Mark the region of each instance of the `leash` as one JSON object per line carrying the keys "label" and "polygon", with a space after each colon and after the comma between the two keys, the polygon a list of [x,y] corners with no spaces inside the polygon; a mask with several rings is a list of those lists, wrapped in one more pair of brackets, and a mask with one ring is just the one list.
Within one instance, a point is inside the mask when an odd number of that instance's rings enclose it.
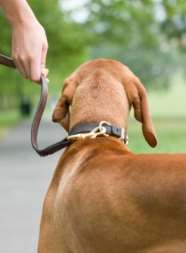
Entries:
{"label": "leash", "polygon": [[[40,99],[32,122],[31,133],[31,141],[33,149],[41,156],[45,156],[50,155],[70,145],[71,141],[66,138],[58,142],[43,149],[40,149],[38,143],[38,135],[41,119],[46,106],[48,95],[48,83],[44,76],[41,76],[40,83],[41,84]],[[16,68],[15,64],[12,58],[8,57],[4,55],[0,54],[0,64],[11,68]]]}
{"label": "leash", "polygon": [[[41,120],[46,106],[48,95],[48,83],[44,76],[41,76],[40,83],[41,84],[40,99],[32,122],[31,133],[31,141],[33,149],[42,157],[52,154],[68,146],[76,140],[81,139],[89,138],[93,139],[99,136],[113,136],[122,140],[126,144],[128,144],[128,136],[124,129],[114,126],[107,122],[103,121],[99,123],[81,123],[72,128],[67,137],[60,141],[43,149],[40,149],[38,143],[38,134]],[[15,64],[12,58],[0,54],[0,64],[12,68],[16,68]]]}

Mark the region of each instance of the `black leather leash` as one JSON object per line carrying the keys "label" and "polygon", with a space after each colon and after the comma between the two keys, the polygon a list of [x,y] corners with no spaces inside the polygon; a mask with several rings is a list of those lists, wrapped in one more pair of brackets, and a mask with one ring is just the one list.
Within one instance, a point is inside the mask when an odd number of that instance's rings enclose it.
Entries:
{"label": "black leather leash", "polygon": [[[48,84],[46,79],[42,76],[41,77],[40,83],[41,89],[40,98],[33,120],[31,130],[31,141],[33,149],[41,156],[45,156],[50,155],[68,146],[73,142],[73,138],[68,138],[71,137],[76,136],[82,134],[83,137],[86,133],[90,133],[95,130],[94,134],[107,135],[113,136],[121,139],[126,143],[128,142],[128,138],[127,134],[124,130],[124,129],[111,125],[110,124],[106,122],[100,123],[83,123],[79,124],[72,129],[67,137],[60,141],[43,149],[40,149],[38,145],[38,136],[39,128],[42,116],[44,112],[46,106],[48,95]],[[8,66],[6,67],[16,68],[13,59],[10,58],[1,54],[0,55],[0,64],[3,65]],[[104,130],[103,132],[101,131]]]}
{"label": "black leather leash", "polygon": [[[36,110],[33,120],[31,130],[31,140],[32,146],[37,153],[41,156],[46,156],[54,153],[70,145],[71,141],[67,140],[66,138],[46,148],[42,149],[39,148],[38,141],[38,136],[39,128],[42,116],[47,102],[48,94],[48,84],[46,79],[42,76],[40,82],[40,84],[41,90],[39,103]],[[0,64],[11,68],[16,68],[13,59],[4,55],[0,54]]]}

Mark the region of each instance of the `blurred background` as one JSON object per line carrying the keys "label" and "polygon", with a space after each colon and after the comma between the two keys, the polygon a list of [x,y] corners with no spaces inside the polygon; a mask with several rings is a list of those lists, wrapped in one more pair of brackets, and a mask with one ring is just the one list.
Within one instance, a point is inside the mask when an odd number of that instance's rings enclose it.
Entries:
{"label": "blurred background", "polygon": [[[50,121],[51,113],[63,84],[63,80],[80,64],[87,60],[102,57],[118,59],[129,66],[135,74],[139,76],[148,91],[150,106],[159,141],[158,147],[153,150],[149,148],[143,139],[140,124],[134,121],[132,115],[129,126],[129,147],[136,152],[186,152],[186,62],[186,2],[173,0],[57,0],[47,0],[43,1],[31,0],[29,2],[39,20],[46,29],[49,43],[49,49],[47,63],[50,71],[49,100],[44,119],[40,137],[43,145],[48,144],[63,137],[64,132]],[[15,71],[0,66],[0,175],[1,213],[0,236],[4,239],[0,243],[0,252],[35,252],[37,238],[39,218],[41,210],[42,199],[57,160],[59,154],[43,159],[36,156],[30,146],[30,124],[33,113],[38,100],[40,91],[38,86],[26,81]],[[11,41],[11,29],[0,11],[0,52],[10,55]],[[11,242],[7,246],[7,237]]]}

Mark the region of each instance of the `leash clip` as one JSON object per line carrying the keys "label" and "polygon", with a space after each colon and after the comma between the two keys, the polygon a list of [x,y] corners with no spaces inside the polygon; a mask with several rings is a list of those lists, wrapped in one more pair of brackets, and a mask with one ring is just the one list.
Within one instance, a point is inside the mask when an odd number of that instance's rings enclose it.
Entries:
{"label": "leash clip", "polygon": [[107,132],[106,127],[103,126],[103,124],[111,125],[111,124],[105,121],[101,121],[98,126],[99,127],[95,127],[91,132],[87,133],[83,133],[71,135],[66,138],[69,140],[83,139],[87,138],[94,139],[98,136],[109,136],[109,135],[105,133]]}
{"label": "leash clip", "polygon": [[91,138],[96,138],[96,137],[101,135],[106,136],[108,136],[108,134],[106,134],[107,130],[106,127],[103,126],[104,124],[111,125],[110,123],[105,121],[101,121],[98,126],[99,127],[97,127],[90,132],[93,134]]}

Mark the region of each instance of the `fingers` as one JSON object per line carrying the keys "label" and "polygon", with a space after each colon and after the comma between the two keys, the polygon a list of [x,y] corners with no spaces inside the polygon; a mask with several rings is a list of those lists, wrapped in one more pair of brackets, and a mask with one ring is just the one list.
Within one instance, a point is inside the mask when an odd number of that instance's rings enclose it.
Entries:
{"label": "fingers", "polygon": [[24,77],[31,80],[31,81],[39,83],[42,73],[46,78],[48,73],[45,69],[46,60],[48,48],[48,44],[46,34],[42,26],[37,22],[33,24],[28,26],[22,25],[14,26],[12,34],[12,54],[15,64],[17,68]]}
{"label": "fingers", "polygon": [[20,55],[21,56],[13,56],[14,61],[16,66],[19,71],[23,76],[24,78],[29,79],[34,82],[39,82],[41,75],[41,64],[40,57],[34,57],[36,58],[28,57],[24,57]]}
{"label": "fingers", "polygon": [[43,59],[42,57],[41,60],[37,58],[33,59],[30,63],[30,76],[29,74],[30,79],[34,82],[40,82],[41,74],[46,78],[48,74],[49,71],[48,70],[45,66],[46,57],[46,53]]}
{"label": "fingers", "polygon": [[42,59],[38,56],[36,57],[31,59],[30,64],[29,75],[29,79],[33,81],[34,82],[35,82],[39,83],[40,81],[42,68],[41,64],[41,60],[39,59]]}
{"label": "fingers", "polygon": [[28,74],[29,67],[25,65],[25,62],[22,56],[21,57],[18,55],[16,55],[12,54],[12,58],[14,59],[14,64],[15,62],[16,67],[19,71],[24,77],[24,78],[28,78],[29,75]]}
{"label": "fingers", "polygon": [[22,59],[13,57],[16,67],[23,76],[25,79],[29,79],[34,82],[39,83],[40,83],[41,74],[46,78],[47,76],[49,71],[48,70],[43,63],[42,65],[41,62],[40,57],[38,57],[26,60],[23,61]]}
{"label": "fingers", "polygon": [[[40,54],[41,55],[37,55],[37,57],[32,59],[30,63],[30,69],[29,78],[34,82],[40,82],[41,74],[43,74],[46,78],[48,74],[48,69],[45,68],[46,62],[47,53],[48,49],[48,44],[46,43],[44,43],[42,47],[42,50],[40,50]],[[39,54],[39,52],[37,53]]]}
{"label": "fingers", "polygon": [[48,74],[48,69],[45,67],[47,51],[47,47],[45,45],[39,56],[39,51],[36,55],[35,53],[36,56],[29,56],[25,57],[21,56],[13,56],[14,61],[17,68],[24,77],[24,78],[29,79],[34,82],[38,83],[40,82],[41,74],[43,74],[46,78]]}

